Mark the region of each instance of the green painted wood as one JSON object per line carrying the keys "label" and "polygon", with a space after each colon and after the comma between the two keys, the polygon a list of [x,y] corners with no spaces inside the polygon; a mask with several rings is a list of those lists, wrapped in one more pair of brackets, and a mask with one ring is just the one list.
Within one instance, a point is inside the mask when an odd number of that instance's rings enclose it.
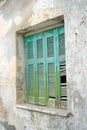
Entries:
{"label": "green painted wood", "polygon": [[34,102],[34,65],[33,64],[29,64],[28,67],[28,85],[29,91],[28,89],[29,93],[29,100],[30,102]]}
{"label": "green painted wood", "polygon": [[60,68],[59,55],[59,38],[58,40],[59,33],[57,29],[55,31],[55,37],[56,49],[57,49],[56,54],[56,98],[59,104],[60,100]]}
{"label": "green painted wood", "polygon": [[34,84],[35,92],[34,90],[35,98],[35,103],[38,104],[38,76],[37,63],[37,47],[36,36],[34,36],[34,70],[35,80]]}
{"label": "green painted wood", "polygon": [[44,54],[43,41],[43,33],[38,33],[40,34],[36,34],[36,38],[37,48],[37,67],[38,71],[37,69],[38,79],[38,104],[45,105],[45,93],[44,80]]}
{"label": "green painted wood", "polygon": [[[42,104],[46,105],[50,104],[55,106],[56,105],[55,103],[57,100],[57,104],[60,103],[61,98],[61,94],[63,96],[65,93],[65,97],[67,95],[66,90],[66,86],[61,87],[61,76],[65,74],[66,74],[66,68],[65,68],[61,65],[64,61],[65,64],[65,57],[62,56],[63,55],[65,56],[65,46],[64,41],[65,43],[64,36],[64,26],[61,26],[61,27],[45,31],[45,32],[38,33],[33,35],[27,36],[25,41],[26,45],[26,58],[27,78],[27,90],[30,91],[27,95],[27,97],[33,97],[34,94],[34,103],[43,105]],[[29,89],[29,88],[33,88],[31,87],[33,83],[34,81],[34,91]],[[32,64],[34,68],[32,70],[31,68]],[[35,74],[32,76],[31,72]],[[29,100],[33,101],[32,98]],[[32,40],[33,42],[33,47],[32,44]]]}
{"label": "green painted wood", "polygon": [[59,34],[59,43],[62,43],[60,44],[59,45],[59,55],[62,56],[60,55],[65,55],[65,41],[64,43],[65,39],[64,33],[61,34]]}
{"label": "green painted wood", "polygon": [[50,37],[48,37],[47,40],[47,56],[50,57],[54,57],[54,37],[52,36]]}
{"label": "green painted wood", "polygon": [[33,41],[29,41],[31,42],[28,42],[28,59],[33,59]]}
{"label": "green painted wood", "polygon": [[48,75],[47,70],[48,72],[47,67],[47,46],[46,33],[43,33],[43,42],[44,56],[44,79],[45,93],[45,103],[47,106],[48,98],[48,84],[47,86],[48,79]]}
{"label": "green painted wood", "polygon": [[55,50],[55,44],[54,35],[54,31],[56,29],[51,30],[46,32],[46,36],[47,46],[46,45],[47,49],[47,58],[46,56],[47,62],[46,60],[47,68],[47,86],[48,90],[47,88],[48,92],[48,106],[51,107],[49,106],[54,107],[55,107],[55,97],[56,93],[55,95],[56,91],[56,87],[55,83],[56,85],[55,81],[56,83],[55,67],[55,61],[56,57]]}
{"label": "green painted wood", "polygon": [[43,58],[43,39],[38,39],[37,42],[37,58]]}
{"label": "green painted wood", "polygon": [[55,98],[55,72],[54,67],[55,63],[48,63],[48,84],[49,94],[49,98]]}
{"label": "green painted wood", "polygon": [[28,56],[28,46],[27,37],[25,40],[25,46],[26,58],[26,73],[27,71],[26,75],[26,79],[27,77],[26,82],[26,99],[28,103],[29,101],[29,88],[28,83],[29,85],[28,75],[29,77],[28,72],[28,66],[27,62]]}
{"label": "green painted wood", "polygon": [[60,102],[61,108],[66,109],[67,107],[67,86],[66,81],[67,83],[66,78],[66,69],[65,56],[65,38],[64,34],[65,36],[64,31],[64,27],[63,25],[60,29],[59,27],[59,49],[60,63],[60,84],[61,84],[60,88],[61,92],[60,90],[61,100],[61,104]]}

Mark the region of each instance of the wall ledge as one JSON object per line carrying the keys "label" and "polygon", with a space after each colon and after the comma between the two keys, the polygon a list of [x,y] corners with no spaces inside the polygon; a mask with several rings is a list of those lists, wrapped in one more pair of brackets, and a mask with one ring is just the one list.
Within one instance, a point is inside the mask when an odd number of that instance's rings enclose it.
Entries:
{"label": "wall ledge", "polygon": [[29,111],[40,112],[38,113],[43,113],[51,115],[65,117],[70,117],[74,115],[70,114],[71,113],[66,110],[62,109],[52,108],[41,106],[39,106],[31,104],[19,104],[15,106],[17,107],[15,108],[20,109],[24,109]]}

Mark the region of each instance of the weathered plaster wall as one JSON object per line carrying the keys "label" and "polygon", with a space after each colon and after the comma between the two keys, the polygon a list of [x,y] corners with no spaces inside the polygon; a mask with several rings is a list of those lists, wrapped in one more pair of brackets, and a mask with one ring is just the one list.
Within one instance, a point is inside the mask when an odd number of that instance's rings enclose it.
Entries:
{"label": "weathered plaster wall", "polygon": [[[87,111],[86,113],[87,105],[87,98],[86,100],[87,92],[87,56],[87,12],[87,1],[85,0],[65,0],[67,1],[61,0],[31,0],[33,1],[25,0],[20,0],[22,1],[14,0],[7,0],[6,4],[1,7],[0,8],[0,116],[1,124],[0,129],[15,130],[67,130],[87,130]],[[24,76],[23,65],[20,64],[18,59],[23,60],[22,56],[20,56],[21,52],[16,52],[16,37],[15,32],[22,27],[31,26],[49,19],[60,16],[60,15],[64,14],[65,28],[65,34],[66,54],[67,70],[68,92],[68,112],[70,112],[74,115],[72,117],[68,117],[56,116],[37,112],[25,110],[17,108],[16,107],[16,63],[18,64],[19,68],[18,72],[23,72],[19,76],[20,85],[24,86],[23,82],[22,81]],[[6,122],[8,123],[10,124],[6,124]],[[18,54],[18,56],[15,55]],[[19,90],[22,91],[24,90]]]}
{"label": "weathered plaster wall", "polygon": [[[86,94],[87,88],[87,67],[87,30],[87,12],[86,14],[87,8],[87,1],[85,0],[74,0],[70,1],[68,0],[63,4],[64,10],[65,19],[66,41],[66,46],[67,64],[67,74],[68,84],[69,90],[68,88],[69,100],[69,109],[74,113],[74,117],[72,121],[71,122],[75,125],[71,125],[71,129],[81,130],[86,130],[87,128],[87,123],[86,125],[87,117],[87,110],[86,112],[87,106],[87,99],[86,101],[87,92]],[[65,8],[67,5],[67,9]]]}
{"label": "weathered plaster wall", "polygon": [[[12,0],[14,1],[8,0],[7,0],[6,4],[5,4],[1,7],[0,8],[0,120],[4,122],[2,123],[0,124],[5,126],[5,124],[4,123],[8,122],[10,117],[9,114],[11,112],[13,113],[15,109],[16,97],[16,31],[18,26],[22,24],[22,21],[26,22],[27,18],[29,18],[32,12],[32,8],[35,1],[27,1],[29,0],[24,1]],[[6,128],[9,130],[11,129],[12,130],[12,127],[9,127],[9,129],[7,124],[7,127],[3,127]],[[13,119],[15,118],[11,119],[9,120],[15,120]]]}

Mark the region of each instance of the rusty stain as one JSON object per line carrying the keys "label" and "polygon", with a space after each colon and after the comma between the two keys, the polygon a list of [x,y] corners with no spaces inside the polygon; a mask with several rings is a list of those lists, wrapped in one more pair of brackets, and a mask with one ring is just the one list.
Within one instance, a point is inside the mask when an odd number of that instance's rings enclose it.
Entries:
{"label": "rusty stain", "polygon": [[67,118],[75,116],[71,113],[68,113],[66,116]]}

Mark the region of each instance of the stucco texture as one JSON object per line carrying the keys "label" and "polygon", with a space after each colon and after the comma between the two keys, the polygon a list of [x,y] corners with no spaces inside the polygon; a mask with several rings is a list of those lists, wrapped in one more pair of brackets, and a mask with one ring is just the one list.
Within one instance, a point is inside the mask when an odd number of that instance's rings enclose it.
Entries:
{"label": "stucco texture", "polygon": [[[3,122],[8,122],[8,125],[5,127],[4,123],[1,123],[0,128],[6,130],[4,129],[10,130],[8,129],[19,130],[87,130],[87,94],[87,0],[31,0],[33,1],[25,0],[20,0],[22,1],[14,0],[7,0],[5,4],[4,5],[0,7],[0,120]],[[64,14],[65,34],[66,57],[67,82],[68,100],[68,106],[67,111],[71,113],[72,113],[73,116],[69,116],[63,117],[65,116],[51,115],[49,114],[26,110],[19,108],[16,107],[16,96],[17,90],[16,86],[17,80],[18,78],[19,84],[20,82],[19,86],[22,86],[20,91],[23,95],[24,91],[23,89],[24,83],[23,83],[25,74],[24,76],[23,64],[20,64],[19,59],[24,63],[24,60],[22,56],[20,56],[21,52],[19,50],[17,53],[16,31],[21,30],[19,29],[24,28],[27,26],[32,26],[47,20],[47,19],[51,19],[60,16]],[[21,102],[25,99],[20,99],[22,100],[18,102]],[[17,64],[18,68],[15,68]],[[16,69],[18,69],[18,73],[17,71]]]}

